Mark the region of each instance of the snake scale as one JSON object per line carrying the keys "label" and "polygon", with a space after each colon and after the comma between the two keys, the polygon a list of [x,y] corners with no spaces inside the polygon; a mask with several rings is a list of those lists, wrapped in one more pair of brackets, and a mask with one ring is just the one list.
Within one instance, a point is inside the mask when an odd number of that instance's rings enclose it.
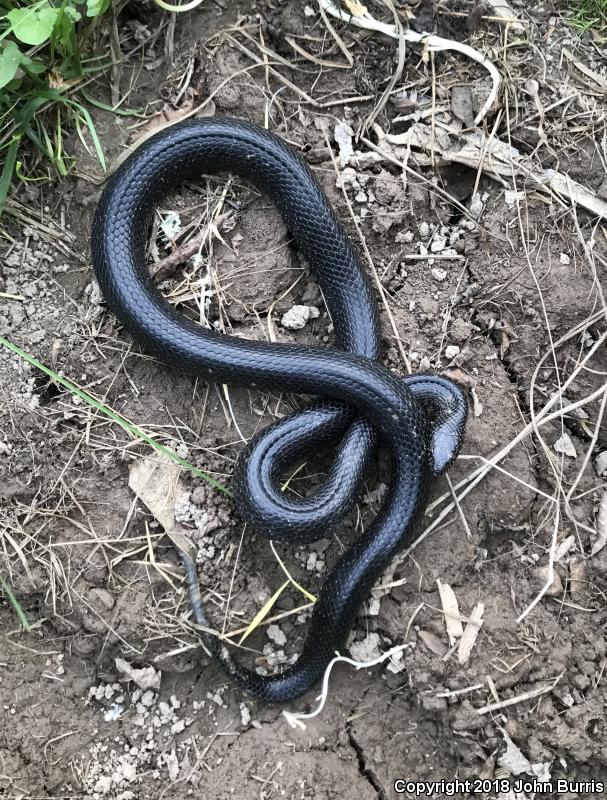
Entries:
{"label": "snake scale", "polygon": [[[260,432],[243,451],[233,478],[234,496],[241,515],[261,533],[276,541],[302,543],[326,536],[354,503],[378,436],[390,449],[393,480],[379,516],[331,569],[314,606],[305,642],[297,661],[280,674],[263,676],[237,662],[220,638],[208,632],[200,633],[203,646],[246,693],[271,703],[288,702],[309,690],[321,677],[336,652],[342,652],[359,607],[397,552],[412,540],[425,508],[432,477],[445,471],[457,454],[462,440],[467,411],[466,397],[456,384],[438,375],[417,375],[402,379],[378,363],[381,345],[377,307],[368,278],[344,230],[308,166],[289,144],[258,126],[230,118],[181,122],[149,138],[126,160],[108,182],[95,213],[92,232],[92,256],[95,273],[105,299],[128,333],[148,352],[166,364],[206,381],[318,396],[319,400]],[[150,219],[159,200],[185,181],[217,171],[235,173],[272,198],[296,244],[320,284],[335,330],[334,348],[245,340],[204,328],[175,311],[152,283],[145,255]],[[280,491],[280,478],[286,467],[314,452],[327,443],[334,443],[337,452],[326,479],[311,497],[297,498]],[[194,616],[200,626],[209,627],[200,599],[196,569],[188,554],[182,553]]]}

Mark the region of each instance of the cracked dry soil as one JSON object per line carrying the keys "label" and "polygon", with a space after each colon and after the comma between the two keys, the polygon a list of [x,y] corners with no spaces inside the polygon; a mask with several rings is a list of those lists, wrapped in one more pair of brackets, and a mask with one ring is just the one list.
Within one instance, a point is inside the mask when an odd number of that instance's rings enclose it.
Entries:
{"label": "cracked dry soil", "polygon": [[[150,457],[150,450],[13,354],[0,348],[1,535],[0,574],[7,577],[34,629],[23,634],[5,594],[0,605],[0,796],[11,798],[279,798],[392,797],[395,778],[498,777],[506,732],[532,764],[549,764],[554,777],[606,779],[606,550],[588,559],[591,539],[566,519],[560,522],[558,542],[575,539],[557,566],[561,590],[544,598],[522,624],[515,621],[540,590],[552,532],[549,500],[557,481],[538,438],[526,438],[461,504],[390,576],[390,586],[360,608],[353,640],[360,650],[409,642],[402,662],[368,671],[334,670],[327,709],[303,730],[289,728],[279,710],[245,699],[197,646],[187,622],[188,609],[177,555],[158,524],[129,489],[129,464]],[[515,437],[529,419],[532,382],[536,404],[556,391],[554,362],[548,359],[534,379],[535,367],[548,348],[596,309],[597,288],[568,213],[529,192],[523,212],[505,202],[503,187],[482,176],[474,199],[476,171],[437,164],[431,184],[385,163],[357,169],[346,188],[388,300],[398,338],[414,369],[446,370],[475,390],[462,458],[449,473],[453,485]],[[77,159],[78,173],[58,187],[32,183],[19,190],[16,208],[45,227],[9,217],[0,290],[21,299],[1,301],[0,332],[226,484],[244,439],[296,406],[296,399],[231,389],[228,402],[223,392],[166,369],[135,347],[102,305],[92,278],[87,241],[99,188],[92,180],[99,168],[74,134],[68,148]],[[153,111],[159,95],[169,104],[187,71],[198,103],[214,91],[215,113],[265,122],[295,145],[308,160],[358,247],[357,237],[324,140],[339,120],[356,127],[373,106],[362,102],[314,111],[286,90],[270,103],[276,85],[222,34],[242,13],[256,12],[268,47],[291,58],[284,36],[300,36],[310,23],[298,3],[212,6],[177,23],[175,58],[148,70],[125,64],[123,86],[136,74],[128,105]],[[228,189],[227,218],[204,263],[214,270],[206,315],[235,336],[267,337],[269,311],[277,340],[327,346],[332,329],[319,291],[269,202],[235,180]],[[242,630],[285,579],[267,541],[245,529],[230,501],[190,474],[183,474],[180,514],[198,548],[198,566],[214,622],[228,630]],[[329,568],[375,514],[390,478],[389,462],[381,449],[368,474],[364,495],[332,539],[278,552],[298,583],[317,593]],[[322,72],[302,61],[290,76],[306,91],[335,100],[385,85],[393,67],[393,44],[365,37],[356,42],[357,68]],[[309,617],[300,593],[289,587],[276,602],[279,630],[261,627],[249,638],[242,656],[267,669],[298,652]],[[452,586],[464,618],[482,601],[484,624],[467,663],[460,664],[449,646],[436,580]],[[185,225],[218,202],[226,180],[207,179],[166,200],[160,212],[178,211]],[[587,418],[567,417],[564,428],[579,455],[561,464],[563,484],[574,480],[598,414],[598,401],[585,406]],[[129,119],[97,110],[94,120],[110,163],[133,140]],[[162,286],[186,313],[194,313],[204,284],[190,262]],[[592,527],[600,486],[590,460],[577,488],[576,520]],[[599,318],[556,349],[558,367],[565,372],[604,330]],[[607,365],[604,348],[566,395],[572,403],[600,387]],[[116,657],[161,671],[161,687],[143,691],[118,672]],[[569,165],[573,176],[597,189],[606,174],[588,146]],[[290,491],[311,492],[331,460],[328,452],[292,475]],[[405,371],[394,328],[383,306],[384,363],[402,375]],[[561,676],[551,692],[492,714],[478,714],[480,707],[546,686]],[[282,315],[296,304],[317,307],[321,313],[296,332],[280,326]],[[409,53],[402,79],[430,92],[427,68]],[[161,16],[133,8],[122,14],[131,29],[155,31]],[[468,208],[481,200],[478,226],[433,188],[436,184]],[[443,55],[435,63],[439,83],[460,61]],[[557,420],[542,430],[549,449],[563,432]],[[494,47],[499,35],[488,23],[478,41]],[[602,227],[594,232],[597,254],[607,255]],[[518,85],[529,77],[512,60],[511,79]],[[549,38],[548,13],[536,12],[536,24]],[[580,227],[589,239],[593,221],[579,212]],[[313,707],[315,691],[290,710]],[[597,449],[606,449],[605,425],[598,430]],[[604,262],[597,262],[598,279],[606,286]],[[107,90],[99,84],[97,98],[107,102]],[[449,491],[441,479],[435,497]]]}

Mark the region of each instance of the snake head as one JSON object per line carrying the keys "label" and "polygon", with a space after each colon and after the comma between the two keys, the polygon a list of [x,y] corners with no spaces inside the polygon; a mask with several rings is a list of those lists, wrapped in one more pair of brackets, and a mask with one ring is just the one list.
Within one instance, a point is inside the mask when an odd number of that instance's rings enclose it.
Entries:
{"label": "snake head", "polygon": [[416,374],[405,377],[405,382],[425,411],[429,422],[430,432],[430,443],[431,471],[436,476],[442,475],[454,461],[461,447],[468,411],[468,405],[464,389],[458,384],[443,376],[423,374]]}
{"label": "snake head", "polygon": [[445,473],[455,460],[460,449],[465,421],[465,415],[462,421],[453,415],[437,425],[431,426],[430,446],[431,458],[431,470],[436,477]]}

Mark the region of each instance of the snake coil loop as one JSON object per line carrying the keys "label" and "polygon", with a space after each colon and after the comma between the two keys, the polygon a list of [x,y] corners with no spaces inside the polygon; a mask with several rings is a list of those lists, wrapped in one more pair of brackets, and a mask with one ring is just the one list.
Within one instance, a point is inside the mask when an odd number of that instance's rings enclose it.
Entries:
{"label": "snake coil loop", "polygon": [[[416,375],[403,380],[379,364],[380,340],[377,308],[370,285],[345,232],[306,163],[284,141],[257,126],[236,120],[217,119],[182,122],[151,137],[126,160],[105,188],[94,217],[91,251],[95,272],[106,301],[128,331],[149,352],[167,364],[208,381],[253,386],[259,389],[319,395],[322,400],[263,430],[243,452],[234,476],[234,493],[241,514],[261,532],[276,540],[299,543],[328,535],[354,502],[378,435],[389,445],[395,477],[382,510],[371,526],[342,557],[326,579],[315,607],[300,658],[281,675],[261,676],[235,662],[219,638],[209,633],[200,634],[204,645],[246,692],[269,702],[286,702],[304,693],[316,683],[337,651],[342,651],[361,602],[397,552],[410,540],[425,508],[431,476],[442,473],[454,459],[461,444],[467,411],[466,399],[457,385],[440,376]],[[335,348],[247,341],[206,330],[173,310],[154,286],[145,261],[146,232],[154,206],[172,188],[203,173],[234,172],[271,197],[320,284],[334,324]],[[295,499],[280,492],[278,480],[285,467],[328,442],[338,442],[335,460],[324,483],[310,498]],[[195,565],[183,552],[194,615],[200,626],[208,626],[201,604]]]}

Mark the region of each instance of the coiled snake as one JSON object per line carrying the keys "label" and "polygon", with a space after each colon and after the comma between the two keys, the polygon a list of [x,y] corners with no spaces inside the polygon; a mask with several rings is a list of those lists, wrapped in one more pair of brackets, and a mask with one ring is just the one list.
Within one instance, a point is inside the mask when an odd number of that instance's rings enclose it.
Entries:
{"label": "coiled snake", "polygon": [[[319,396],[320,401],[263,430],[244,450],[233,478],[234,493],[241,515],[263,534],[276,541],[302,543],[326,536],[354,502],[378,435],[390,448],[394,478],[382,510],[370,527],[341,558],[326,579],[314,608],[305,642],[298,660],[281,674],[263,677],[237,663],[217,636],[201,632],[202,643],[245,692],[269,702],[282,703],[300,696],[316,683],[337,651],[342,651],[360,605],[396,553],[411,539],[425,508],[431,477],[444,471],[458,454],[468,407],[460,387],[441,376],[417,375],[403,380],[378,363],[380,348],[378,314],[371,287],[345,232],[306,163],[283,140],[254,125],[231,119],[186,121],[164,130],[143,143],[121,166],[106,187],[95,213],[92,235],[93,266],[104,297],[127,331],[150,353],[171,366],[207,381]],[[322,289],[335,329],[335,348],[241,340],[201,327],[172,309],[152,282],[144,254],[148,225],[156,203],[185,180],[220,171],[234,172],[271,197]],[[337,442],[336,457],[323,484],[311,497],[300,499],[280,492],[279,480],[284,468],[328,442]],[[195,619],[200,626],[208,626],[200,601],[196,570],[189,556],[182,552]]]}

